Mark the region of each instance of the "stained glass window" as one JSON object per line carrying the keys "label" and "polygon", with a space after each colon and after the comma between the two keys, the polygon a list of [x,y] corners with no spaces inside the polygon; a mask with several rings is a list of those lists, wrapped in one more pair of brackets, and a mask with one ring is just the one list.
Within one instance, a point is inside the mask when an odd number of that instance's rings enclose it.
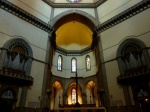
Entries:
{"label": "stained glass window", "polygon": [[57,70],[62,71],[62,56],[59,55],[58,57]]}
{"label": "stained glass window", "polygon": [[85,62],[86,60],[86,70],[90,70],[91,68],[91,62],[90,57],[91,56],[87,55],[86,58]]}
{"label": "stained glass window", "polygon": [[74,87],[71,92],[72,94],[72,104],[75,104],[76,102],[76,89]]}
{"label": "stained glass window", "polygon": [[71,67],[72,67],[71,71],[74,72],[76,72],[77,68],[77,62],[76,58],[72,58],[71,63]]}

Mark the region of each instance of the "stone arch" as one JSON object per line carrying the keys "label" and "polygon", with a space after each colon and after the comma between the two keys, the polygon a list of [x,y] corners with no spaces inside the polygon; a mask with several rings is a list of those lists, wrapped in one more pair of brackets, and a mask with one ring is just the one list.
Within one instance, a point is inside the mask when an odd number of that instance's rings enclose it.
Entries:
{"label": "stone arch", "polygon": [[25,49],[26,53],[26,55],[31,56],[29,57],[33,57],[33,53],[31,48],[29,44],[23,39],[19,38],[14,38],[9,40],[4,44],[4,46],[3,47],[9,50],[12,50],[15,46],[20,45]]}
{"label": "stone arch", "polygon": [[[96,99],[98,99],[97,88],[96,82],[95,82],[92,80],[88,80],[86,83],[86,87],[85,85],[86,90],[86,94],[87,98],[86,99],[88,104],[96,104]],[[97,103],[98,105],[98,102]]]}
{"label": "stone arch", "polygon": [[124,72],[124,68],[123,63],[121,57],[125,55],[125,50],[128,46],[132,46],[138,51],[142,51],[143,52],[143,56],[145,60],[147,66],[149,66],[150,64],[150,60],[149,62],[150,58],[147,50],[145,50],[146,46],[143,41],[140,40],[135,38],[127,38],[129,39],[125,39],[119,46],[117,50],[117,56],[118,58],[117,59],[120,71],[121,74],[125,73]]}
{"label": "stone arch", "polygon": [[87,13],[83,11],[74,9],[72,10],[70,10],[63,12],[52,19],[49,23],[51,26],[54,26],[56,22],[62,18],[63,17],[70,14],[76,14],[81,15],[87,18],[96,26],[99,24],[99,21],[94,18],[94,17]]}
{"label": "stone arch", "polygon": [[[3,49],[5,50],[2,50],[0,58],[1,60],[5,60],[6,54],[7,56],[7,51],[12,52],[13,48],[17,46],[20,46],[24,49],[25,53],[24,55],[26,56],[27,59],[28,57],[26,69],[26,73],[24,74],[29,75],[30,73],[32,62],[33,53],[32,49],[28,43],[28,41],[27,43],[24,39],[20,38],[14,38],[9,40],[3,45]],[[2,67],[3,66],[3,62],[4,61],[0,62],[0,66]]]}
{"label": "stone arch", "polygon": [[56,81],[60,83],[63,88],[63,81],[62,83],[61,79],[56,79],[52,80],[52,83],[50,84],[54,84]]}
{"label": "stone arch", "polygon": [[[67,96],[68,104],[72,104],[71,101],[72,93],[72,89],[75,88],[76,90],[76,82],[72,81],[74,82],[72,82],[68,85],[67,92]],[[78,90],[77,88],[78,94],[78,102],[82,104],[82,89],[79,83],[78,86]]]}
{"label": "stone arch", "polygon": [[[67,91],[68,91],[69,86],[74,83],[76,84],[76,82],[75,81],[71,81],[70,84],[67,85]],[[80,84],[78,82],[78,88],[79,86],[82,92],[82,88]]]}
{"label": "stone arch", "polygon": [[9,87],[10,88],[7,88],[1,92],[0,96],[1,98],[3,94],[8,91],[11,91],[13,95],[13,99],[17,99],[16,96],[17,98],[16,93],[14,90],[15,89],[13,89]]}
{"label": "stone arch", "polygon": [[[92,47],[91,48],[93,49],[97,47],[98,45],[98,36],[96,31],[95,28],[97,26],[100,24],[98,20],[96,18],[89,14],[83,11],[75,9],[71,9],[73,10],[68,10],[61,13],[57,15],[52,19],[50,20],[48,24],[53,27],[53,31],[52,32],[51,31],[49,35],[51,47],[50,49],[54,49],[49,52],[51,52],[50,65],[52,66],[53,55],[57,47],[56,42],[56,33],[55,33],[59,27],[66,23],[66,22],[73,21],[74,21],[74,18],[76,22],[77,21],[87,26],[93,33],[92,38],[91,36],[92,40],[92,45],[91,45]],[[100,52],[97,50],[95,50],[95,52]],[[99,53],[94,53],[97,54]],[[98,59],[97,57],[96,59]]]}
{"label": "stone arch", "polygon": [[146,47],[144,43],[144,42],[141,41],[141,40],[134,38],[129,38],[125,40],[119,45],[117,52],[117,56],[119,56],[123,55],[123,52],[125,48],[129,45],[133,45],[137,50],[140,50]]}
{"label": "stone arch", "polygon": [[61,105],[63,100],[62,101],[63,97],[62,94],[63,96],[63,91],[62,84],[60,80],[53,80],[53,83],[51,85],[51,96],[50,97],[51,101],[50,99],[51,104],[53,104],[52,108],[58,108],[58,105]]}
{"label": "stone arch", "polygon": [[84,86],[85,86],[91,81],[93,81],[97,87],[96,79],[94,77],[90,79],[88,79],[86,80]]}

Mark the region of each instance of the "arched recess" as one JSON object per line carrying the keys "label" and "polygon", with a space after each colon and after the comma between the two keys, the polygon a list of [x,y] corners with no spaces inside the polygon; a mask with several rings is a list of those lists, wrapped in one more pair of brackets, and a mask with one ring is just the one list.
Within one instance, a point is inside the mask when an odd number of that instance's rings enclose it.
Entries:
{"label": "arched recess", "polygon": [[150,63],[150,59],[147,49],[146,51],[146,46],[141,40],[134,38],[129,38],[125,40],[119,45],[117,52],[117,57],[118,57],[117,59],[120,71],[120,74],[122,74],[131,69],[132,69],[144,66],[149,67]]}
{"label": "arched recess", "polygon": [[[73,10],[69,10],[67,11],[66,11],[58,15],[51,20],[49,24],[54,27],[53,33],[52,31],[51,34],[51,39],[50,37],[52,47],[55,51],[56,47],[56,32],[58,28],[66,23],[73,21],[76,21],[83,24],[89,28],[93,33],[94,34],[96,34],[95,27],[96,26],[97,26],[95,18],[87,13],[79,10],[76,10],[74,13]],[[93,35],[96,36],[91,38],[93,39],[97,37],[97,36],[98,35]]]}
{"label": "arched recess", "polygon": [[[77,91],[77,94],[76,95],[78,95],[77,97],[78,97],[78,102],[79,104],[82,104],[82,91],[80,85],[77,85],[77,89],[76,89],[76,83],[75,82],[72,82],[71,84],[70,83],[67,90],[67,99],[66,99],[67,101],[66,102],[67,104],[71,105],[71,104],[75,104],[77,102],[73,103],[73,101],[72,101],[72,90],[75,89]],[[77,101],[77,99],[75,101]],[[75,96],[76,97],[76,96]]]}
{"label": "arched recess", "polygon": [[17,95],[14,89],[11,88],[7,88],[2,91],[0,91],[1,92],[0,97],[0,109],[2,112],[6,112],[13,111],[15,107],[15,103],[17,100]]}
{"label": "arched recess", "polygon": [[[7,66],[6,64],[10,63],[12,64],[14,61],[14,64],[18,63],[16,66],[15,64],[16,68],[11,67],[14,65],[10,65],[8,66],[13,69],[17,69],[17,67],[22,66],[22,68],[18,69],[24,71],[25,75],[30,75],[30,71],[32,62],[33,53],[31,48],[29,44],[24,40],[20,38],[14,38],[9,40],[4,44],[3,49],[0,56],[0,59],[3,60],[0,64],[1,68],[5,67],[4,66],[8,67]],[[12,59],[13,58],[15,59]],[[23,61],[20,61],[21,60]]]}
{"label": "arched recess", "polygon": [[50,105],[51,103],[50,107],[51,109],[55,109],[59,107],[59,105],[62,105],[63,103],[63,95],[62,97],[63,93],[62,83],[61,85],[60,81],[55,81],[53,84],[52,89],[51,87],[52,91],[50,101]]}
{"label": "arched recess", "polygon": [[98,101],[96,100],[98,100],[97,87],[96,83],[92,80],[89,80],[86,84],[86,92],[87,100],[87,104],[93,104],[98,105]]}
{"label": "arched recess", "polygon": [[98,41],[99,36],[96,31],[95,28],[95,27],[99,25],[99,22],[91,15],[83,11],[79,10],[73,10],[75,9],[71,10],[70,10],[63,12],[56,16],[51,20],[49,22],[50,25],[53,26],[54,29],[53,30],[49,35],[50,37],[50,64],[52,66],[53,53],[54,54],[57,47],[56,42],[56,33],[57,29],[63,25],[68,22],[75,21],[79,22],[83,24],[89,28],[93,33],[91,39],[92,39],[91,48],[94,50],[96,58],[98,61],[99,62],[100,62],[98,58],[99,57],[98,53],[99,55],[98,43],[99,39]]}
{"label": "arched recess", "polygon": [[150,92],[149,87],[148,87],[144,85],[137,85],[139,86],[135,87],[134,91],[133,91],[135,103],[138,107],[141,107],[138,109],[143,111],[141,112],[149,112],[150,110],[150,105],[149,107],[150,103]]}

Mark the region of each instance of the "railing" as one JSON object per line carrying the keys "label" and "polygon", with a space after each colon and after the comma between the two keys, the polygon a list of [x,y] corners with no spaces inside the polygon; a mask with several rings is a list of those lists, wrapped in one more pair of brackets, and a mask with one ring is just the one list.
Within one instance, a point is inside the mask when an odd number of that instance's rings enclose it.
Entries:
{"label": "railing", "polygon": [[120,75],[117,77],[117,81],[121,83],[127,83],[128,82],[129,83],[133,81],[134,78],[134,81],[138,81],[142,79],[149,79],[150,69],[145,66],[142,67],[137,67],[137,68],[125,71],[125,73]]}
{"label": "railing", "polygon": [[22,71],[15,70],[13,69],[8,69],[4,68],[0,70],[0,80],[1,82],[10,83],[21,85],[27,85],[25,86],[30,85],[33,83],[33,78],[31,76],[25,75],[24,74]]}

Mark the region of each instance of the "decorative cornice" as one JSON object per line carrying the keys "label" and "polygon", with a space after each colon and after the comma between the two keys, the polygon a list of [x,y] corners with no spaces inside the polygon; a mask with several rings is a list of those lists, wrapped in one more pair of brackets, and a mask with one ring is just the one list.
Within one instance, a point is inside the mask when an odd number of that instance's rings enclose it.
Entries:
{"label": "decorative cornice", "polygon": [[55,3],[50,0],[41,0],[43,1],[49,5],[54,8],[96,8],[100,5],[106,1],[107,0],[98,0],[97,2],[93,3]]}
{"label": "decorative cornice", "polygon": [[[95,28],[96,32],[100,33],[120,23],[126,20],[143,11],[149,8],[150,6],[150,1],[148,0],[143,0],[143,1],[135,5],[121,13],[105,22],[99,25]],[[14,15],[24,20],[45,31],[49,33],[53,31],[53,27],[49,24],[48,24],[34,16],[20,8],[9,2],[5,0],[0,0],[0,8],[1,8]],[[87,47],[86,50],[74,51],[69,51],[59,48],[58,47],[56,51],[65,55],[70,56],[74,56],[85,55],[83,54],[93,51]],[[101,0],[97,3],[104,1],[103,2],[107,0]],[[77,4],[75,7],[78,8]],[[42,0],[45,1],[49,1],[47,0]],[[87,8],[88,8],[87,4],[86,7]],[[78,5],[80,6],[79,3]]]}
{"label": "decorative cornice", "polygon": [[149,8],[150,8],[150,0],[143,0],[143,1],[137,4],[126,10],[114,17],[103,23],[96,27],[96,31],[99,33],[100,33],[118,24],[128,19],[141,12]]}
{"label": "decorative cornice", "polygon": [[53,27],[41,20],[27,12],[13,4],[5,0],[0,0],[0,8],[1,8],[14,15],[30,23],[31,24],[32,24],[37,27],[47,32],[49,32],[53,31]]}
{"label": "decorative cornice", "polygon": [[86,54],[92,51],[92,48],[90,47],[84,48],[86,49],[78,50],[66,50],[57,46],[56,51],[57,52],[66,56],[81,56]]}

